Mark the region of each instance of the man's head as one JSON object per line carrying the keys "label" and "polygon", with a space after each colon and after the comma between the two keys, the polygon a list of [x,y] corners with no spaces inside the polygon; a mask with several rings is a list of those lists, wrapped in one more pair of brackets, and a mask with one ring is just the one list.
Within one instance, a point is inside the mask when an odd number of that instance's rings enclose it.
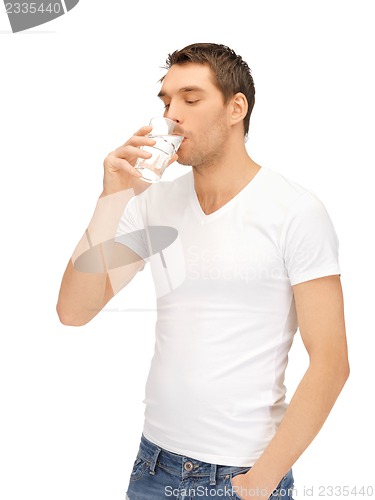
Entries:
{"label": "man's head", "polygon": [[236,93],[242,93],[246,98],[248,106],[247,113],[243,121],[244,127],[244,135],[247,135],[249,127],[250,117],[255,101],[255,89],[253,80],[250,69],[246,62],[230,48],[222,44],[206,43],[196,43],[175,51],[168,55],[165,68],[169,70],[175,64],[197,63],[206,65],[210,68],[215,84],[221,92],[226,104]]}
{"label": "man's head", "polygon": [[162,85],[159,95],[164,104],[165,110],[164,115],[180,123],[186,131],[185,138],[178,152],[179,163],[196,167],[212,164],[216,166],[225,154],[231,155],[238,150],[248,130],[250,114],[254,104],[254,86],[250,71],[246,63],[230,49],[222,45],[210,44],[194,44],[169,55],[167,61],[167,74],[161,79]]}

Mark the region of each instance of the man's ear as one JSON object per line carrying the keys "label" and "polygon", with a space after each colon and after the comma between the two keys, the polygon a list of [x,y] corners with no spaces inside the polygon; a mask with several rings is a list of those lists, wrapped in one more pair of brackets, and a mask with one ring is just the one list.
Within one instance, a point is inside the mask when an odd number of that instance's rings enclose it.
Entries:
{"label": "man's ear", "polygon": [[231,123],[234,125],[244,120],[248,110],[248,103],[246,97],[242,92],[238,92],[232,97],[229,108],[230,116]]}

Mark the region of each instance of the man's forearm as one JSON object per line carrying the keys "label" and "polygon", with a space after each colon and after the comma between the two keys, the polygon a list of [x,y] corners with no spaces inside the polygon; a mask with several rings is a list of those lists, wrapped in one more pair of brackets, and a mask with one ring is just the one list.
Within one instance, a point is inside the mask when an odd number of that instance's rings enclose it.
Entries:
{"label": "man's forearm", "polygon": [[[274,437],[252,468],[239,479],[244,490],[250,491],[258,488],[258,492],[263,490],[263,498],[269,496],[284,476],[318,433],[332,408],[348,377],[348,366],[338,358],[334,363],[328,354],[324,359],[310,363],[309,367],[301,381],[292,399],[281,423]],[[236,484],[236,477],[232,483]],[[248,496],[248,499],[257,497]]]}
{"label": "man's forearm", "polygon": [[[129,250],[127,255],[124,248],[122,261],[123,270],[117,269],[110,271],[109,266],[115,245],[114,238],[119,221],[129,200],[134,196],[134,192],[131,188],[107,196],[103,196],[99,198],[92,218],[83,236],[75,249],[64,274],[60,289],[57,306],[57,311],[61,321],[65,324],[79,326],[85,324],[95,316],[118,290],[130,280],[140,266],[140,259],[136,260]],[[115,286],[111,285],[114,279]]]}
{"label": "man's forearm", "polygon": [[97,202],[94,213],[84,235],[78,244],[74,251],[71,259],[74,264],[78,257],[85,253],[92,248],[102,243],[109,241],[114,238],[117,226],[125,208],[130,199],[134,197],[134,192],[131,188],[116,193],[105,196],[100,196]]}

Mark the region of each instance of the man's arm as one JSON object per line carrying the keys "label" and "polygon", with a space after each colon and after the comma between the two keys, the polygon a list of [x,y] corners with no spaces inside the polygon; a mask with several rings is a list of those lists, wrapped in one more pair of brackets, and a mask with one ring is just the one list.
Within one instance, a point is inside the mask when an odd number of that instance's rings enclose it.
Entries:
{"label": "man's arm", "polygon": [[[123,212],[127,204],[132,197],[147,189],[150,185],[140,179],[141,175],[134,167],[137,158],[149,158],[151,153],[141,150],[141,146],[152,146],[156,143],[146,135],[151,131],[151,127],[147,126],[140,129],[126,142],[114,151],[110,153],[104,161],[103,191],[99,198],[92,218],[83,236],[76,247],[63,275],[56,308],[60,320],[63,324],[71,326],[81,326],[90,321],[123,286],[125,286],[144,265],[143,260],[129,248],[115,242],[116,229]],[[171,161],[176,159],[176,154]]]}
{"label": "man's arm", "polygon": [[92,257],[87,251],[82,257],[83,262],[82,266],[89,267],[104,266],[102,271],[83,272],[75,267],[71,258],[64,273],[60,289],[57,306],[57,312],[62,323],[69,326],[81,326],[86,324],[97,315],[115,294],[127,285],[144,265],[143,259],[129,248],[116,242],[112,239],[103,244],[111,255],[110,264],[115,260],[121,262],[112,268],[106,269],[99,251],[100,245],[95,248]]}
{"label": "man's arm", "polygon": [[[295,285],[293,289],[301,336],[310,359],[309,366],[295,392],[282,421],[274,437],[252,468],[246,473],[234,477],[231,482],[242,494],[243,500],[252,500],[256,498],[268,498],[284,476],[316,436],[329,414],[349,375],[349,367],[345,326],[343,297],[340,276],[336,275],[319,278]],[[258,489],[263,491],[263,495],[255,496],[243,496],[243,492]]]}

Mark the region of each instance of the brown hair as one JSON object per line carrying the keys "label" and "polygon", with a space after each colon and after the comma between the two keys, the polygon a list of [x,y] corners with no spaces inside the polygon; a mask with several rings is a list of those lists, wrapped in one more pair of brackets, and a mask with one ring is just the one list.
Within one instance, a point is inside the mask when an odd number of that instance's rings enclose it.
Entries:
{"label": "brown hair", "polygon": [[195,43],[174,52],[168,55],[164,68],[168,70],[175,64],[182,64],[190,62],[203,64],[207,64],[213,72],[217,86],[224,96],[224,102],[228,102],[230,98],[238,92],[242,92],[246,97],[248,104],[248,111],[244,119],[244,135],[247,135],[249,127],[250,117],[255,101],[255,90],[254,83],[249,66],[245,61],[230,48],[222,44],[206,43]]}

